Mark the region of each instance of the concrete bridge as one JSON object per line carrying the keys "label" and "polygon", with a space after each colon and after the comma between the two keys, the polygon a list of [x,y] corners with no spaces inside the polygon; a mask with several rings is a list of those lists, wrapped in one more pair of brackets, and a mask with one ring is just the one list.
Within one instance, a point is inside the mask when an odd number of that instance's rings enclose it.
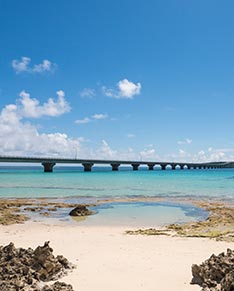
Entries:
{"label": "concrete bridge", "polygon": [[53,167],[57,164],[80,164],[84,167],[84,171],[91,171],[94,164],[95,165],[110,165],[113,171],[118,171],[120,165],[131,165],[134,171],[138,170],[140,165],[146,165],[149,170],[154,170],[154,166],[160,166],[163,171],[170,167],[173,171],[177,168],[184,169],[206,169],[229,168],[234,168],[234,162],[219,162],[197,163],[189,163],[173,162],[141,161],[112,160],[85,159],[71,159],[63,158],[25,157],[0,156],[0,162],[9,163],[37,163],[41,164],[44,168],[44,172],[53,172]]}

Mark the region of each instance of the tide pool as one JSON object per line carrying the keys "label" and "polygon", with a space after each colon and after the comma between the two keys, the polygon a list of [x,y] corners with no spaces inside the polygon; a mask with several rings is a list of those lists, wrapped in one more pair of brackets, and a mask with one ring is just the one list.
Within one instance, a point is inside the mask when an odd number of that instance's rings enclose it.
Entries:
{"label": "tide pool", "polygon": [[75,221],[78,221],[82,225],[102,225],[117,226],[140,227],[151,227],[162,226],[173,223],[184,223],[192,221],[197,221],[202,220],[207,218],[207,212],[199,208],[190,205],[170,203],[164,203],[158,202],[154,203],[136,202],[129,203],[111,203],[91,208],[92,209],[97,212],[96,214],[89,216],[84,219],[76,218],[71,218]]}
{"label": "tide pool", "polygon": [[[41,221],[46,224],[63,223],[69,223],[88,226],[117,226],[140,227],[155,227],[162,226],[173,223],[184,223],[192,221],[200,221],[206,219],[208,215],[208,212],[202,209],[188,203],[162,202],[112,202],[108,203],[104,203],[96,206],[89,207],[90,210],[93,210],[94,214],[89,216],[69,216],[69,213],[72,208],[63,208],[50,212],[49,216],[42,216],[35,212],[23,212],[27,215],[34,221]],[[76,198],[69,198],[70,202],[75,202]],[[43,212],[47,212],[47,209],[40,211]]]}

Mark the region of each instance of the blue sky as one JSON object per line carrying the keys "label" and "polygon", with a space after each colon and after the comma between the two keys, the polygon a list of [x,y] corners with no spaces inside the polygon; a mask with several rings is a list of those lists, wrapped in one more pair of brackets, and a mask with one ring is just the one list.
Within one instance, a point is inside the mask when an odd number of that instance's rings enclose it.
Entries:
{"label": "blue sky", "polygon": [[0,154],[9,155],[56,155],[69,157],[122,158],[127,159],[195,161],[234,160],[233,114],[234,102],[234,34],[233,1],[198,0],[194,1],[170,0],[162,1],[150,0],[144,1],[136,0],[100,1],[90,0],[26,1],[0,0],[0,38],[1,42],[0,61]]}

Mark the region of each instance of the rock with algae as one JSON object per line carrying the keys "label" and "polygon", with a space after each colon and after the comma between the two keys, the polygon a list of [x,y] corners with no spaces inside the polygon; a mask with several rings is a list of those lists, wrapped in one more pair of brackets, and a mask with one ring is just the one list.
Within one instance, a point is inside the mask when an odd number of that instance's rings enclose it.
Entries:
{"label": "rock with algae", "polygon": [[128,230],[127,229],[126,234],[133,235],[139,235],[137,234],[144,235],[165,235],[169,236],[170,234],[167,229],[162,230],[158,229],[151,228],[147,229],[143,229],[133,230]]}
{"label": "rock with algae", "polygon": [[73,209],[70,211],[69,215],[72,216],[86,216],[94,214],[94,212],[88,209],[87,206],[88,205],[81,204],[79,205],[78,205]]}

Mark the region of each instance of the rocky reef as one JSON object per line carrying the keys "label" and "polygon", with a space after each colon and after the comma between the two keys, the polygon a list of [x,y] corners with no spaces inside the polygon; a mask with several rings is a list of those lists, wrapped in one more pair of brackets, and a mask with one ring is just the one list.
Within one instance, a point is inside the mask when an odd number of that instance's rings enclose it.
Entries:
{"label": "rocky reef", "polygon": [[200,265],[195,265],[197,264],[192,265],[192,273],[193,277],[191,283],[192,284],[197,284],[201,286],[203,291],[234,291],[234,251],[227,249],[227,253],[222,253],[216,256],[214,254],[207,260]]}
{"label": "rocky reef", "polygon": [[0,199],[0,225],[5,225],[18,224],[23,223],[28,220],[31,220],[36,217],[53,217],[55,212],[60,209],[68,209],[67,216],[72,208],[75,216],[85,216],[95,213],[90,210],[84,208],[91,206],[96,206],[96,204],[81,204],[77,205],[77,203],[62,202],[58,200],[54,199],[53,201],[45,198],[31,199],[17,198],[19,199]]}
{"label": "rocky reef", "polygon": [[213,202],[208,200],[208,201],[199,202],[197,201],[190,201],[192,204],[205,210],[209,213],[208,218],[202,221],[197,221],[179,224],[173,224],[167,225],[160,229],[155,228],[132,230],[125,231],[127,234],[136,235],[138,234],[143,235],[166,235],[186,237],[201,237],[208,238],[225,241],[234,242],[234,206],[233,202],[226,203],[224,202]]}
{"label": "rocky reef", "polygon": [[56,280],[65,274],[69,270],[73,268],[72,264],[64,257],[60,255],[56,257],[53,254],[53,249],[49,246],[49,242],[45,242],[44,246],[39,246],[34,250],[31,248],[26,249],[20,248],[16,248],[12,242],[8,245],[4,246],[0,246],[0,291],[16,291],[20,290],[24,291],[28,290],[35,291],[74,291],[72,286],[58,281],[50,285],[47,285],[43,282],[48,282],[52,280]]}
{"label": "rocky reef", "polygon": [[210,201],[204,202],[199,202],[195,201],[194,203],[195,205],[204,209],[210,214],[207,219],[203,221],[193,222],[182,224],[172,224],[166,227],[168,229],[174,231],[180,236],[193,237],[202,237],[213,238],[217,240],[230,241],[234,241],[234,208],[233,203],[211,202]]}

